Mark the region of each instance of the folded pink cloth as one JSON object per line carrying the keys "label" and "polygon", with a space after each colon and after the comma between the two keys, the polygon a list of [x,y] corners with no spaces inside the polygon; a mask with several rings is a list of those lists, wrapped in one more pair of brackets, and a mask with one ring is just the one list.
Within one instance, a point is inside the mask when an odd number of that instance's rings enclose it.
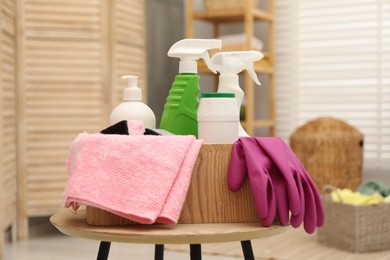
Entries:
{"label": "folded pink cloth", "polygon": [[76,210],[80,204],[97,207],[137,222],[145,224],[151,224],[155,222],[170,224],[177,223],[188,189],[194,164],[202,144],[202,140],[197,140],[192,136],[147,136],[88,134],[83,132],[73,141],[67,162],[68,180],[64,194],[64,207],[71,207]]}

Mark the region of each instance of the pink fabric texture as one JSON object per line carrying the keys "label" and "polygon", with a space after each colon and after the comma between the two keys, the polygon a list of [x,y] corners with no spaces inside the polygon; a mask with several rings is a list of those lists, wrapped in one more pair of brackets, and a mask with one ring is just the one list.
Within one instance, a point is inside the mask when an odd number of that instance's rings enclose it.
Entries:
{"label": "pink fabric texture", "polygon": [[67,162],[68,180],[64,194],[64,207],[71,207],[76,210],[82,204],[103,209],[131,220],[145,224],[151,224],[155,222],[170,224],[177,223],[188,189],[194,164],[202,144],[202,140],[196,140],[194,136],[157,136],[123,135],[107,135],[82,133],[73,141]]}
{"label": "pink fabric texture", "polygon": [[143,135],[145,131],[144,123],[142,121],[136,120],[128,120],[127,123],[129,134],[130,135]]}

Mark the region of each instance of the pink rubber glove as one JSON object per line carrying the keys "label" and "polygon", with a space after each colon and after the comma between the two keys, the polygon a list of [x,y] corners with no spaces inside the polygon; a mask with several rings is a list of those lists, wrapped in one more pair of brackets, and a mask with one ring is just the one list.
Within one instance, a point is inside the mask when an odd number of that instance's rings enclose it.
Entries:
{"label": "pink rubber glove", "polygon": [[228,177],[228,186],[231,191],[238,191],[243,185],[248,175],[252,193],[253,200],[255,205],[256,211],[262,223],[262,225],[266,227],[271,225],[275,219],[276,209],[276,203],[274,194],[272,184],[266,170],[266,168],[261,166],[266,164],[265,160],[258,164],[252,164],[247,162],[257,161],[262,159],[256,155],[258,154],[251,152],[256,151],[257,144],[253,139],[249,138],[242,143],[243,138],[234,143],[232,151],[231,161],[230,161]]}
{"label": "pink rubber glove", "polygon": [[315,184],[311,178],[309,174],[304,167],[293,151],[292,151],[288,145],[281,140],[280,140],[286,147],[286,149],[290,154],[294,164],[295,165],[297,169],[299,169],[305,179],[306,179],[307,183],[313,192],[314,200],[317,212],[317,216],[316,227],[321,227],[324,225],[325,219],[325,215],[323,206],[323,202],[321,198],[321,196]]}
{"label": "pink rubber glove", "polygon": [[[297,215],[300,211],[300,203],[297,189],[293,190],[294,186],[288,187],[282,175],[276,166],[264,151],[259,147],[254,138],[241,138],[233,145],[232,156],[229,169],[228,182],[230,190],[235,191],[239,190],[244,183],[248,174],[254,202],[258,215],[265,226],[272,224],[274,220],[276,211],[281,225],[287,225],[289,222],[289,217],[290,205],[295,205],[292,211]],[[287,194],[289,190],[290,195]],[[289,204],[289,197],[291,202]]]}
{"label": "pink rubber glove", "polygon": [[[228,186],[231,191],[236,192],[243,186],[245,182],[248,175],[247,170],[244,153],[242,149],[241,141],[239,140],[233,144],[229,166],[228,175]],[[268,213],[264,214],[265,215]]]}
{"label": "pink rubber glove", "polygon": [[286,143],[279,138],[256,138],[256,141],[264,150],[277,166],[287,183],[287,186],[291,185],[291,178],[293,178],[297,188],[298,186],[299,194],[300,204],[304,206],[298,214],[292,214],[291,221],[292,226],[296,227],[300,225],[303,220],[306,233],[313,233],[316,227],[321,227],[324,223],[324,211],[322,201],[319,193],[315,185],[307,172],[296,156]]}

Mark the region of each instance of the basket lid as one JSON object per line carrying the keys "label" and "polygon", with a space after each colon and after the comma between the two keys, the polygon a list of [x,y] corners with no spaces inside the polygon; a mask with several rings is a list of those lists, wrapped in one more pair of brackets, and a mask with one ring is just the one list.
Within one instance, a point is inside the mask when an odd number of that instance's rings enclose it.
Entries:
{"label": "basket lid", "polygon": [[296,129],[292,136],[298,136],[303,135],[307,136],[320,135],[325,135],[338,136],[336,135],[344,136],[348,135],[348,136],[363,139],[363,134],[361,133],[354,127],[341,120],[333,118],[327,117],[322,117],[314,120],[310,121]]}

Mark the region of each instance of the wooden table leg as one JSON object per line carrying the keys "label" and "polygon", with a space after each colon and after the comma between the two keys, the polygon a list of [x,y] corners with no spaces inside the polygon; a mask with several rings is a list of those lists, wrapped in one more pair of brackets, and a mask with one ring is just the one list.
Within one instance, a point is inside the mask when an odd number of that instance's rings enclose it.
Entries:
{"label": "wooden table leg", "polygon": [[97,255],[97,260],[107,260],[108,258],[109,253],[110,249],[111,242],[101,241],[99,248],[98,257]]}
{"label": "wooden table leg", "polygon": [[193,260],[200,260],[202,259],[201,250],[201,244],[190,244],[190,259]]}
{"label": "wooden table leg", "polygon": [[157,260],[163,260],[164,258],[164,244],[156,244],[155,247],[155,252],[154,259]]}
{"label": "wooden table leg", "polygon": [[255,260],[252,248],[251,241],[249,240],[244,240],[246,241],[241,241],[242,251],[243,249],[244,259],[247,260]]}

